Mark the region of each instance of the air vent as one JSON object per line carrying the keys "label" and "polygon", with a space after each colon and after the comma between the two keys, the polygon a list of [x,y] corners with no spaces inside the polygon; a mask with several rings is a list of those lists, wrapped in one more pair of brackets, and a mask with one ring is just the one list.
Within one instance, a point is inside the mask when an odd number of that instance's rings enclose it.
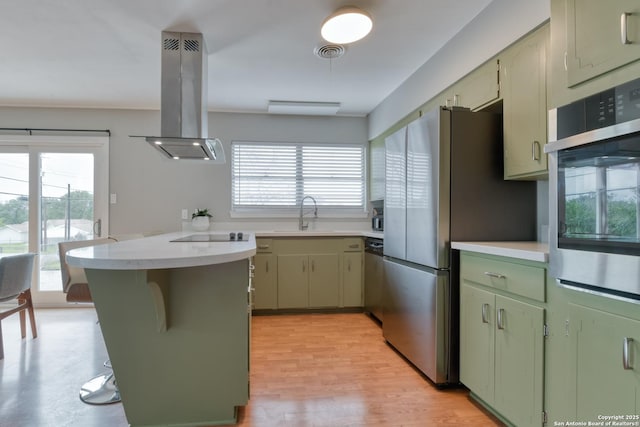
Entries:
{"label": "air vent", "polygon": [[200,44],[198,40],[189,39],[185,39],[184,42],[184,49],[185,51],[194,52],[199,52],[200,50]]}
{"label": "air vent", "polygon": [[165,38],[164,41],[163,45],[165,50],[174,51],[179,49],[179,39],[173,38]]}
{"label": "air vent", "polygon": [[314,54],[320,58],[325,59],[335,59],[341,57],[345,52],[345,47],[341,45],[333,44],[326,45],[320,46],[314,49]]}

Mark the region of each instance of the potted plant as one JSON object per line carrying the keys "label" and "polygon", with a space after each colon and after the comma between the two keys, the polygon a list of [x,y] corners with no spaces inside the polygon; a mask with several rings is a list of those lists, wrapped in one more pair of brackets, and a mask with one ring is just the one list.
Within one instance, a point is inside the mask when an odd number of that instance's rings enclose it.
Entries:
{"label": "potted plant", "polygon": [[209,229],[210,223],[209,219],[213,216],[210,214],[208,209],[201,209],[197,208],[192,215],[192,228],[197,231],[205,231]]}

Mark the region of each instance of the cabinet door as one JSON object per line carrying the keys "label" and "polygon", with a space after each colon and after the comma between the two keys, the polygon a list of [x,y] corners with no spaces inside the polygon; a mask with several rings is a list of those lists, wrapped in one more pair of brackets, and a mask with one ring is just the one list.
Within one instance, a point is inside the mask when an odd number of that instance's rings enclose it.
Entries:
{"label": "cabinet door", "polygon": [[544,309],[517,300],[497,295],[496,301],[495,368],[495,399],[494,408],[516,426],[540,426],[543,407],[544,347],[543,327],[544,323]]}
{"label": "cabinet door", "polygon": [[277,280],[277,269],[276,256],[271,254],[257,254],[254,258],[254,266],[255,266],[253,282],[253,308],[258,309],[278,309]]}
{"label": "cabinet door", "polygon": [[[567,80],[570,87],[636,60],[640,59],[640,3],[636,0],[617,0],[613,1],[591,0],[566,0],[567,50],[566,56]],[[623,32],[626,26],[627,44],[623,42]]]}
{"label": "cabinet door", "polygon": [[475,110],[499,99],[500,94],[499,77],[499,64],[498,60],[492,60],[485,63],[466,76],[458,83],[454,86],[454,94],[453,105],[465,107]]}
{"label": "cabinet door", "polygon": [[363,304],[363,277],[362,272],[363,254],[358,252],[343,253],[343,268],[342,272],[343,294],[343,306],[348,307],[361,307]]}
{"label": "cabinet door", "polygon": [[462,282],[460,300],[460,381],[487,403],[492,404],[494,393],[494,368],[495,298],[494,294]]}
{"label": "cabinet door", "polygon": [[278,283],[278,308],[306,308],[309,304],[308,281],[308,255],[278,255],[277,259]]}
{"label": "cabinet door", "polygon": [[310,268],[309,277],[309,307],[338,307],[340,302],[339,261],[338,254],[315,254],[309,256],[309,264]]}
{"label": "cabinet door", "polygon": [[543,151],[547,138],[546,66],[546,55],[549,32],[548,25],[512,48],[502,59],[504,150],[504,173],[506,179],[547,176],[547,156]]}
{"label": "cabinet door", "polygon": [[[570,385],[574,386],[574,392],[576,400],[576,420],[597,420],[598,415],[612,414],[636,414],[640,413],[636,396],[640,393],[640,321],[633,320],[597,310],[576,305],[570,304],[570,356],[576,368],[571,372],[574,377],[569,376]],[[625,339],[634,339],[627,346],[630,365],[627,369],[623,366]]]}

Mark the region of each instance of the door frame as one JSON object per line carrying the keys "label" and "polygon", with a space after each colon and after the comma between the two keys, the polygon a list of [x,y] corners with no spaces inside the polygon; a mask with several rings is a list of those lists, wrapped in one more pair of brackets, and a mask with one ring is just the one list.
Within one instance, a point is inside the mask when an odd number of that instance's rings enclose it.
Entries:
{"label": "door frame", "polygon": [[28,250],[38,255],[32,283],[32,293],[34,304],[38,307],[63,307],[67,305],[64,293],[53,291],[40,292],[38,288],[39,283],[41,234],[38,230],[41,218],[40,202],[41,198],[41,174],[40,153],[90,153],[94,155],[94,221],[101,219],[101,234],[94,237],[109,236],[109,136],[81,135],[0,135],[0,152],[28,153],[29,157],[29,229]]}

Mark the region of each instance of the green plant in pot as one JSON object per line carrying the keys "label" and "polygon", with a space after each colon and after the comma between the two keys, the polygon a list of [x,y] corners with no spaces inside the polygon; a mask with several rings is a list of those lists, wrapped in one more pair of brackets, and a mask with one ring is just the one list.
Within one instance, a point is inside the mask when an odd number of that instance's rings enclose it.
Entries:
{"label": "green plant in pot", "polygon": [[192,215],[192,228],[196,231],[205,231],[209,229],[210,223],[209,219],[213,216],[209,213],[209,209],[201,209],[197,208]]}

